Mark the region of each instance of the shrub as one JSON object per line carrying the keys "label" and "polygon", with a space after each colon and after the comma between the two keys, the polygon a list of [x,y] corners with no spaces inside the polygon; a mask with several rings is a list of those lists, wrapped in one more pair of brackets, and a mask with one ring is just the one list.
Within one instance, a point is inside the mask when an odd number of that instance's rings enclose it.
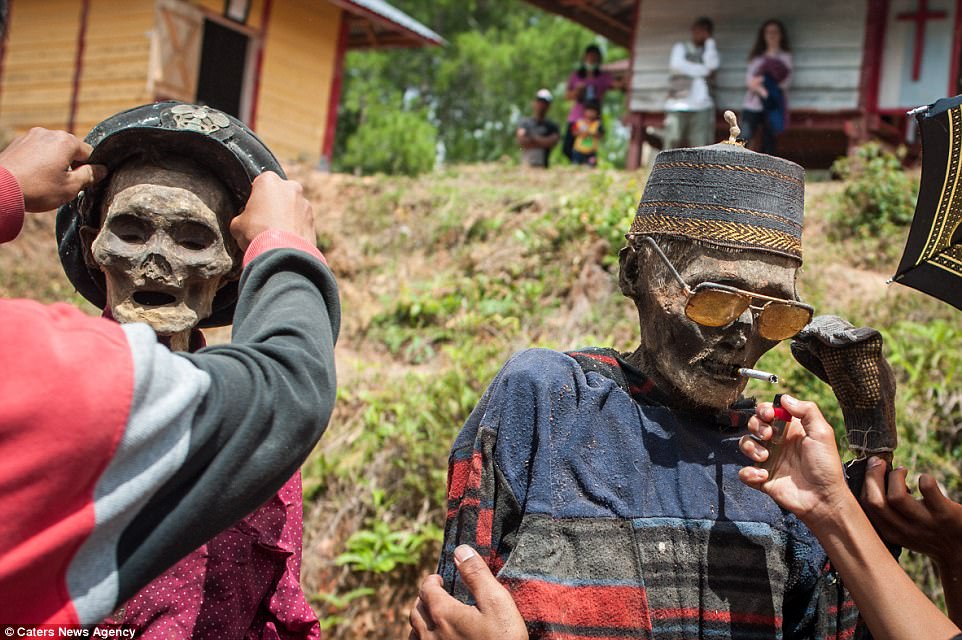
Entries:
{"label": "shrub", "polygon": [[857,236],[876,236],[885,230],[908,224],[913,216],[918,182],[904,171],[899,156],[888,151],[876,142],[869,142],[857,148],[853,156],[838,158],[831,169],[848,183],[842,191],[839,207],[828,217],[835,235],[843,238]]}
{"label": "shrub", "polygon": [[434,167],[436,155],[437,129],[428,120],[425,114],[418,112],[388,109],[377,105],[367,108],[363,122],[347,142],[345,153],[338,161],[339,168],[350,171],[358,171],[364,174],[382,173],[391,174],[416,175],[429,171]]}

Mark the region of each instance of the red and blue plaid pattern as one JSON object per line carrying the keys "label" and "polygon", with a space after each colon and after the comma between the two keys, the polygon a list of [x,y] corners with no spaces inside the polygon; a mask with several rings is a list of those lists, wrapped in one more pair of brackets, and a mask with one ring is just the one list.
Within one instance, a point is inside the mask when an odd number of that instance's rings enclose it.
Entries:
{"label": "red and blue plaid pattern", "polygon": [[492,383],[455,442],[449,464],[447,521],[439,570],[449,591],[464,602],[473,601],[453,565],[453,549],[461,543],[474,546],[512,593],[533,638],[557,639],[814,638],[849,639],[861,634],[856,610],[811,533],[767,498],[737,482],[737,436],[730,427],[742,420],[712,416],[698,425],[683,423],[660,403],[655,386],[610,350],[583,350],[569,355],[534,349],[514,357]]}

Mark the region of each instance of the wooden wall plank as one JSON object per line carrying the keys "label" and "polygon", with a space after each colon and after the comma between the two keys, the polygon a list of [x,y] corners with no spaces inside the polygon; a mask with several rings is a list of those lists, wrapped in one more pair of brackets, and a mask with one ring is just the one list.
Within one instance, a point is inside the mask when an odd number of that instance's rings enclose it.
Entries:
{"label": "wooden wall plank", "polygon": [[151,31],[154,25],[154,0],[90,0],[90,4],[76,121],[76,133],[83,136],[100,121],[117,112],[151,101],[153,97],[146,93]]}
{"label": "wooden wall plank", "polygon": [[759,25],[769,17],[781,19],[786,25],[792,44],[796,75],[788,96],[792,108],[829,111],[857,108],[866,6],[865,1],[837,2],[830,0],[785,0],[776,4],[760,0],[742,0],[731,2],[716,0],[644,0],[641,4],[635,42],[630,107],[632,111],[661,111],[667,94],[668,60],[672,44],[689,37],[689,25],[698,15],[706,15],[714,21],[716,38],[722,63],[715,79],[716,107],[741,110],[745,92],[745,75],[748,54],[754,42]]}
{"label": "wooden wall plank", "polygon": [[[260,92],[258,98],[258,132],[278,155],[289,160],[319,160],[334,69],[341,10],[324,0],[274,0],[264,54]],[[36,125],[64,129],[68,124],[82,0],[26,0],[18,3],[9,26],[8,43],[0,89],[0,127],[19,132]],[[95,124],[114,113],[153,100],[148,91],[150,42],[155,16],[154,0],[90,0],[76,115],[76,134],[85,135]],[[266,0],[253,0],[247,26],[260,29]],[[223,0],[188,0],[206,10],[221,16]]]}
{"label": "wooden wall plank", "polygon": [[257,131],[272,150],[284,160],[319,161],[326,120],[329,94],[333,79],[337,40],[342,11],[329,3],[315,0],[284,0],[274,2],[265,45],[261,83],[257,109]]}
{"label": "wooden wall plank", "polygon": [[43,126],[49,128],[63,128],[67,125],[74,69],[75,49],[80,21],[81,4],[76,0],[31,0],[17,3],[16,8],[11,14],[0,95],[0,128],[20,133],[33,126]]}

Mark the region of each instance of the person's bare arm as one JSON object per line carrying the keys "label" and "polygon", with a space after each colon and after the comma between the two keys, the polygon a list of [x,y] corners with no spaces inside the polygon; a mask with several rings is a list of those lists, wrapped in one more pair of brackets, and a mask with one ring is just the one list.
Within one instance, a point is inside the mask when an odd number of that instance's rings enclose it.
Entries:
{"label": "person's bare arm", "polygon": [[527,149],[530,143],[530,139],[525,129],[521,127],[518,127],[515,134],[517,142],[522,149]]}
{"label": "person's bare arm", "polygon": [[584,94],[585,88],[585,82],[580,78],[575,75],[573,75],[569,80],[566,88],[565,99],[571,101],[580,100]]}
{"label": "person's bare arm", "polygon": [[788,73],[784,79],[779,84],[780,88],[784,91],[788,90],[792,84],[794,71],[793,66],[793,58],[790,52],[784,55],[784,61],[788,69]]}
{"label": "person's bare arm", "polygon": [[550,149],[556,145],[559,139],[560,135],[556,133],[546,136],[541,136],[533,135],[529,137],[532,145],[539,148]]}
{"label": "person's bare arm", "polygon": [[888,474],[888,485],[886,489],[886,465],[879,463],[867,469],[862,499],[865,510],[878,531],[886,540],[928,556],[935,562],[941,579],[949,615],[955,624],[962,627],[962,505],[951,500],[942,493],[933,476],[923,474],[919,479],[919,488],[922,498],[917,500],[910,494],[906,485],[907,470],[899,467]]}
{"label": "person's bare arm", "polygon": [[[744,467],[739,474],[743,482],[769,495],[782,507],[796,514],[816,535],[853,597],[866,624],[878,640],[912,638],[950,639],[960,631],[917,587],[889,553],[845,483],[832,427],[826,422],[815,404],[783,396],[782,405],[795,419],[787,426],[781,461],[770,477],[768,471],[754,467]],[[764,462],[770,455],[763,442],[771,439],[774,410],[770,404],[762,404],[748,427],[752,435],[743,437],[739,445],[743,453],[756,462]]]}
{"label": "person's bare arm", "polygon": [[466,605],[444,591],[440,575],[429,575],[422,583],[417,600],[410,614],[411,633],[408,640],[528,640],[528,634],[524,621],[509,592],[493,575],[485,562],[468,545],[462,545],[454,551],[455,563],[463,581],[477,602],[477,606]]}
{"label": "person's bare arm", "polygon": [[[685,52],[685,46],[681,43],[676,43],[673,47],[670,55],[669,64],[671,73],[688,76],[693,78],[698,77],[708,77],[718,66],[718,56],[712,40],[706,41],[705,52],[703,57],[704,63],[692,62],[686,59]],[[709,55],[709,49],[708,42],[712,42],[711,49],[712,53]]]}

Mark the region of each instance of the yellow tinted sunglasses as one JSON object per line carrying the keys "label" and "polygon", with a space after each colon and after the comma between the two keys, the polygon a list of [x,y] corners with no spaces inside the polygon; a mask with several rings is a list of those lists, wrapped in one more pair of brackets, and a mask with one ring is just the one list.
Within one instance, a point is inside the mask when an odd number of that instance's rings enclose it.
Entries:
{"label": "yellow tinted sunglasses", "polygon": [[[814,311],[812,306],[796,301],[773,297],[747,291],[730,286],[705,281],[692,288],[684,280],[652,237],[627,234],[629,239],[638,238],[649,243],[662,260],[687,295],[685,311],[687,317],[700,325],[714,328],[725,327],[733,322],[750,308],[756,315],[759,333],[763,338],[774,341],[781,341],[795,336],[811,321]],[[757,300],[763,304],[753,304]]]}

